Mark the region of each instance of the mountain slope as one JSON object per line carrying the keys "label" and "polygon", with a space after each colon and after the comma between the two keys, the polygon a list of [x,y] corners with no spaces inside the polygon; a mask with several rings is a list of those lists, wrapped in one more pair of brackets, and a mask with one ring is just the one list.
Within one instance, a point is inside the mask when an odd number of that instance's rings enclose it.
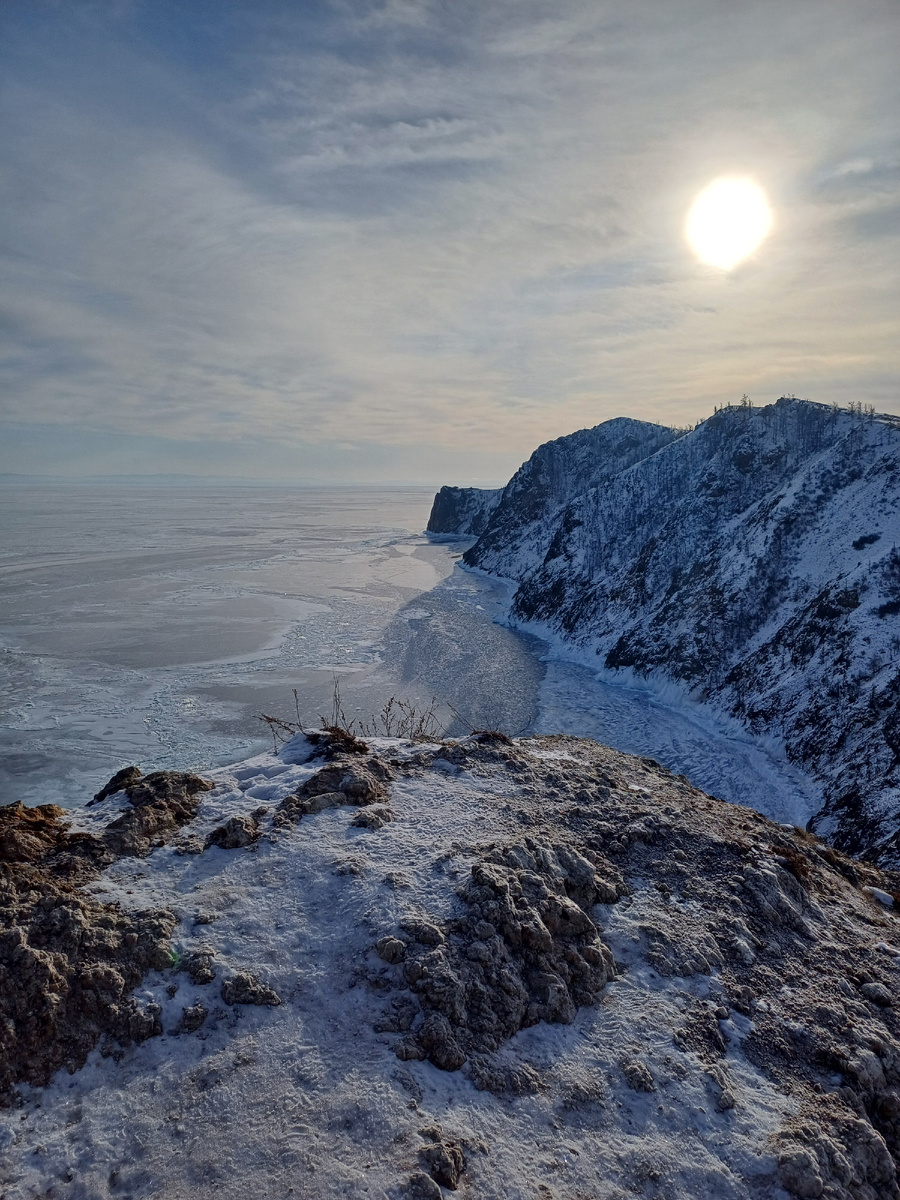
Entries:
{"label": "mountain slope", "polygon": [[[886,863],[900,863],[900,619],[900,430],[892,421],[784,398],[767,408],[726,408],[687,434],[658,429],[656,446],[646,425],[647,437],[622,457],[617,451],[620,420],[542,447],[509,484],[476,544],[463,556],[466,564],[518,582],[510,617],[521,625],[558,637],[602,667],[679,680],[717,709],[742,720],[753,732],[783,738],[789,758],[824,782],[825,803],[813,826],[843,849]],[[553,462],[563,482],[540,470],[543,462]]]}
{"label": "mountain slope", "polygon": [[542,445],[518,471],[503,490],[480,532],[476,566],[516,579],[545,556],[557,531],[555,519],[561,509],[592,488],[601,486],[617,474],[651,455],[680,436],[679,431],[627,418],[617,418],[603,424]]}

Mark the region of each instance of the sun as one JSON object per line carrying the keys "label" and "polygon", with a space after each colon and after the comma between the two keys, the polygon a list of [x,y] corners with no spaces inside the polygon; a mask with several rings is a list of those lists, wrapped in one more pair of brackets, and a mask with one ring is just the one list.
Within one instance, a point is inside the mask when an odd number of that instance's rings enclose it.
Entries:
{"label": "sun", "polygon": [[690,247],[701,261],[726,271],[730,270],[754,251],[769,232],[772,222],[771,210],[764,191],[752,180],[739,178],[721,178],[712,182],[696,197],[687,217],[685,234]]}

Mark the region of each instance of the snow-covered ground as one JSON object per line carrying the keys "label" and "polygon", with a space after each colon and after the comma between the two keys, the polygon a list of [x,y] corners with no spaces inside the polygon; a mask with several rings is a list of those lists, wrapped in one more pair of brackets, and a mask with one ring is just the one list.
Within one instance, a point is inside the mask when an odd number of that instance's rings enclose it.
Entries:
{"label": "snow-covered ground", "polygon": [[[199,987],[175,971],[148,975],[138,995],[162,1006],[165,1034],[109,1058],[93,1052],[85,1068],[26,1094],[24,1107],[0,1112],[3,1200],[226,1196],[405,1197],[431,1126],[462,1147],[467,1162],[462,1194],[486,1200],[533,1200],[537,1197],[612,1199],[631,1194],[729,1200],[750,1196],[787,1197],[775,1181],[774,1134],[798,1107],[741,1052],[750,1022],[735,1012],[721,1027],[730,1041],[720,1066],[737,1101],[718,1112],[713,1074],[696,1052],[672,1044],[688,1008],[719,992],[717,977],[663,978],[635,953],[654,904],[647,893],[595,911],[604,939],[627,971],[607,987],[597,1008],[580,1008],[572,1025],[539,1025],[519,1033],[499,1056],[509,1065],[527,1065],[540,1082],[534,1094],[498,1096],[475,1088],[464,1072],[445,1073],[426,1062],[397,1060],[391,1035],[372,1031],[390,997],[373,943],[410,915],[443,921],[461,909],[456,893],[480,847],[521,838],[521,814],[543,809],[510,777],[458,768],[438,758],[428,770],[402,775],[390,788],[395,820],[378,831],[354,828],[350,806],[320,812],[248,849],[180,853],[177,841],[146,860],[120,859],[90,890],[129,909],[164,906],[180,917],[174,945],[182,955],[207,947],[214,955],[215,981]],[[267,753],[210,775],[217,782],[188,833],[201,839],[225,818],[276,805],[314,773],[301,738],[276,757]],[[279,993],[279,1007],[227,1006],[219,996],[222,980],[239,968],[250,970]],[[184,1008],[201,1003],[210,1015],[196,1033],[174,1033]],[[94,829],[110,818],[107,806],[75,814],[77,828]],[[382,742],[376,748],[400,758],[423,749]],[[634,1062],[650,1073],[652,1092],[634,1085]],[[567,753],[537,748],[532,755],[565,765]]]}

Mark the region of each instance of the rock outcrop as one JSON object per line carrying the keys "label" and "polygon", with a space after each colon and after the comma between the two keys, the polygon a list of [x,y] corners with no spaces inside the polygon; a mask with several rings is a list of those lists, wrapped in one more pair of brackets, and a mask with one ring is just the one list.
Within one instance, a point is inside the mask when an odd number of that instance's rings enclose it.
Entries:
{"label": "rock outcrop", "polygon": [[158,1007],[138,1004],[131,992],[150,970],[168,968],[176,962],[169,941],[177,920],[167,909],[125,912],[117,905],[94,900],[82,888],[119,857],[148,855],[153,847],[162,845],[197,813],[198,795],[213,785],[195,775],[160,771],[144,777],[133,767],[120,772],[94,798],[98,804],[123,791],[129,805],[97,835],[69,831],[65,811],[51,804],[29,809],[19,803],[0,808],[0,1103],[16,1083],[45,1084],[60,1066],[75,1071],[103,1038],[125,1045],[162,1033]]}
{"label": "rock outcrop", "polygon": [[[92,899],[72,882],[71,863],[79,860],[79,838],[66,832],[63,810],[49,804],[32,809],[14,805],[0,808],[0,1104],[8,1098],[14,1083],[45,1084],[61,1066],[75,1071],[104,1036],[126,1046],[161,1032],[158,1007],[139,1004],[130,993],[151,968],[163,969],[173,964],[169,939],[177,920],[167,909],[126,912],[117,906]],[[89,876],[83,868],[77,873],[81,883]]]}
{"label": "rock outcrop", "polygon": [[444,485],[436,496],[427,526],[427,532],[437,535],[464,536],[478,536],[501,499],[501,489],[462,488]]}
{"label": "rock outcrop", "polygon": [[470,877],[461,893],[467,913],[444,932],[424,921],[405,921],[399,938],[381,939],[378,952],[387,961],[402,961],[402,975],[425,1013],[421,1026],[397,1044],[397,1057],[427,1059],[441,1069],[456,1070],[473,1055],[494,1053],[515,1033],[540,1021],[570,1023],[578,1007],[595,1004],[606,982],[615,975],[614,963],[589,912],[597,902],[614,902],[623,886],[617,872],[590,850],[590,859],[568,846],[542,843],[529,838],[522,843],[496,849],[472,867]]}
{"label": "rock outcrop", "polygon": [[[848,857],[811,834],[710,797],[652,761],[565,736],[521,739],[483,734],[435,745],[374,738],[369,750],[303,761],[263,754],[227,774],[177,835],[200,848],[185,856],[170,847],[76,877],[58,867],[73,855],[59,809],[0,809],[2,1081],[18,1111],[0,1111],[0,1184],[13,1195],[51,1195],[74,1161],[85,1191],[111,1200],[121,1189],[114,1153],[171,1195],[190,1194],[201,1175],[236,1200],[264,1170],[278,1194],[440,1196],[442,1188],[478,1195],[532,1194],[535,1179],[553,1178],[558,1195],[592,1195],[599,1177],[609,1189],[681,1200],[803,1200],[900,1200],[900,874]],[[83,888],[93,879],[135,907],[101,902]],[[182,789],[172,779],[145,787],[167,805]],[[393,820],[360,829],[354,818],[380,807]],[[84,822],[103,845],[102,806]],[[140,889],[182,912],[142,907]],[[94,1045],[115,1056],[79,1070]],[[136,1125],[141,1153],[115,1142]],[[22,1083],[49,1084],[38,1094],[14,1091]],[[128,797],[111,792],[114,820]]]}

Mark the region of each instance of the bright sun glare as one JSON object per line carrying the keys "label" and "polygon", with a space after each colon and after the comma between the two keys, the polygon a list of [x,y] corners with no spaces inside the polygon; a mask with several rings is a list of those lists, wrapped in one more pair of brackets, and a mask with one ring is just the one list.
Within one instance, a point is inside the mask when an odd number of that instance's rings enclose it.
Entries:
{"label": "bright sun glare", "polygon": [[771,211],[765,195],[761,188],[750,180],[737,178],[721,178],[708,185],[696,198],[688,214],[685,231],[688,243],[701,261],[728,271],[755,250],[769,231],[772,221]]}

